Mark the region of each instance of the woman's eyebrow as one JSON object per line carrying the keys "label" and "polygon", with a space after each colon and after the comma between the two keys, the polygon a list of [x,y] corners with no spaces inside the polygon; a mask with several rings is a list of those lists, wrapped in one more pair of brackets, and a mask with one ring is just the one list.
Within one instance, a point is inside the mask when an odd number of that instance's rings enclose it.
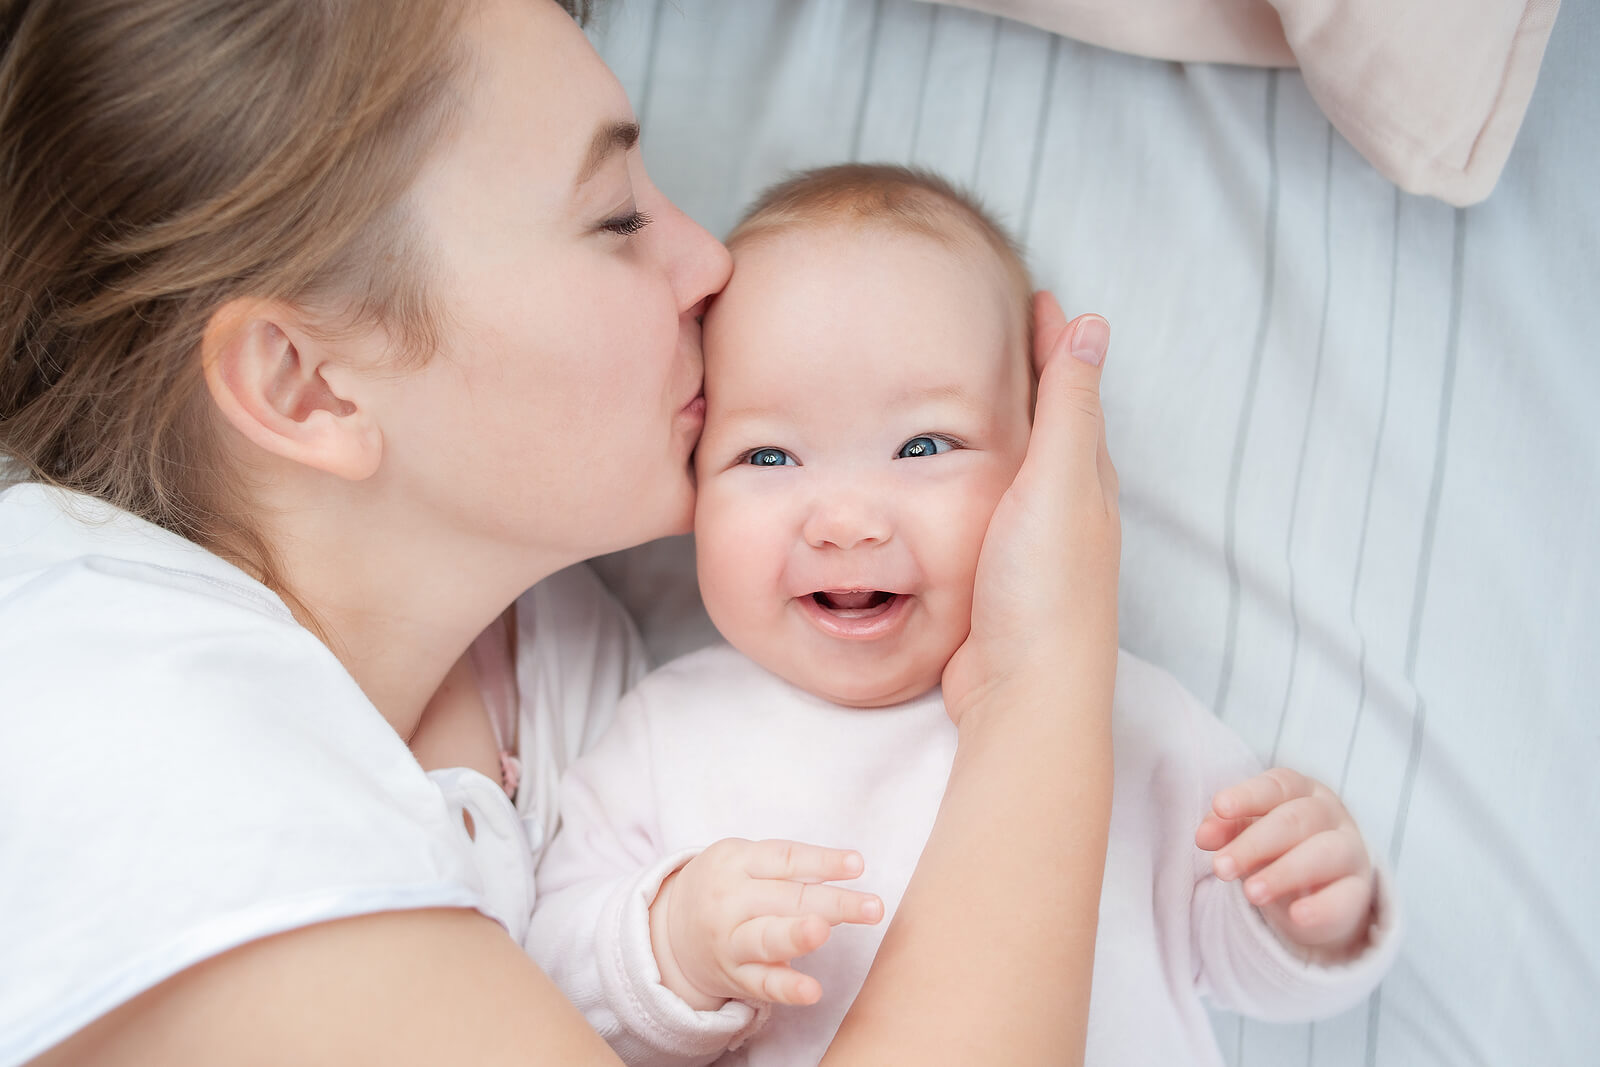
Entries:
{"label": "woman's eyebrow", "polygon": [[592,178],[614,152],[630,150],[639,141],[640,129],[635,121],[615,121],[600,125],[591,141],[588,153],[576,176],[574,187],[581,186]]}

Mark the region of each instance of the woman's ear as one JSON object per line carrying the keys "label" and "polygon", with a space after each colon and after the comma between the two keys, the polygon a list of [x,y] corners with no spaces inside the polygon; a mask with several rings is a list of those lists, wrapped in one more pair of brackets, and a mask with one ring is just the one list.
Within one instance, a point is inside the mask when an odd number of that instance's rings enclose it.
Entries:
{"label": "woman's ear", "polygon": [[329,372],[337,369],[332,347],[304,328],[293,309],[278,302],[242,299],[228,302],[211,316],[202,339],[201,354],[206,385],[221,416],[246,439],[267,453],[352,481],[367,479],[377,470],[382,454],[382,435],[365,398],[354,394],[355,378],[337,373],[332,376],[344,384],[343,395],[329,385]]}

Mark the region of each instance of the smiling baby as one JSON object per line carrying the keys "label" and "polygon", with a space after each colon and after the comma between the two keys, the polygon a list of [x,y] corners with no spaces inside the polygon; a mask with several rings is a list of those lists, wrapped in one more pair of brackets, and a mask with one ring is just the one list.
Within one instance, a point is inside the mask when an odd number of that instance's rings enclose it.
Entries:
{"label": "smiling baby", "polygon": [[[708,613],[727,642],[663,666],[624,699],[611,730],[571,771],[562,789],[562,828],[541,863],[529,949],[628,1063],[817,1064],[861,985],[933,824],[957,744],[939,692],[941,672],[969,631],[974,574],[988,521],[1027,453],[1034,382],[1029,354],[1032,284],[1015,245],[972,200],[933,175],[894,167],[849,165],[804,173],[764,195],[729,239],[735,273],[705,318],[706,426],[696,454],[698,579]],[[1395,954],[1394,907],[1348,811],[1326,786],[1284,769],[1263,773],[1245,746],[1165,673],[1123,653],[1114,697],[1115,787],[1090,1014],[1089,1063],[1221,1063],[1202,1001],[1270,1021],[1321,1017],[1354,1005],[1376,985]],[[1005,908],[1009,886],[974,906]]]}

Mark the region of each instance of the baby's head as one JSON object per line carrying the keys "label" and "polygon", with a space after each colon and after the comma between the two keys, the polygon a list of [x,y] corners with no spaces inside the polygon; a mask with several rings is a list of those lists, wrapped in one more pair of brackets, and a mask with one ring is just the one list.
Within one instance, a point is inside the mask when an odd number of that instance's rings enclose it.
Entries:
{"label": "baby's head", "polygon": [[970,200],[933,176],[894,167],[849,165],[808,172],[767,192],[730,236],[734,275],[705,318],[707,420],[696,458],[699,491],[695,525],[700,588],[711,618],[730,643],[767,669],[812,693],[842,704],[881,707],[932,689],[969,630],[974,571],[991,513],[1022,462],[1030,430],[1033,378],[1030,361],[1031,287],[1026,268],[1007,236]]}

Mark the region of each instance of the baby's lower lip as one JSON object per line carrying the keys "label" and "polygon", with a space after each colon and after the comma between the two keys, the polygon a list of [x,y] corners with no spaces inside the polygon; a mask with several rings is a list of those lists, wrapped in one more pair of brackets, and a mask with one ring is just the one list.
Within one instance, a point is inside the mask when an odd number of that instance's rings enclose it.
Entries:
{"label": "baby's lower lip", "polygon": [[825,635],[850,640],[872,640],[881,638],[897,631],[903,626],[911,599],[909,594],[891,594],[882,602],[871,606],[842,608],[824,606],[814,594],[807,594],[794,599],[801,613]]}

